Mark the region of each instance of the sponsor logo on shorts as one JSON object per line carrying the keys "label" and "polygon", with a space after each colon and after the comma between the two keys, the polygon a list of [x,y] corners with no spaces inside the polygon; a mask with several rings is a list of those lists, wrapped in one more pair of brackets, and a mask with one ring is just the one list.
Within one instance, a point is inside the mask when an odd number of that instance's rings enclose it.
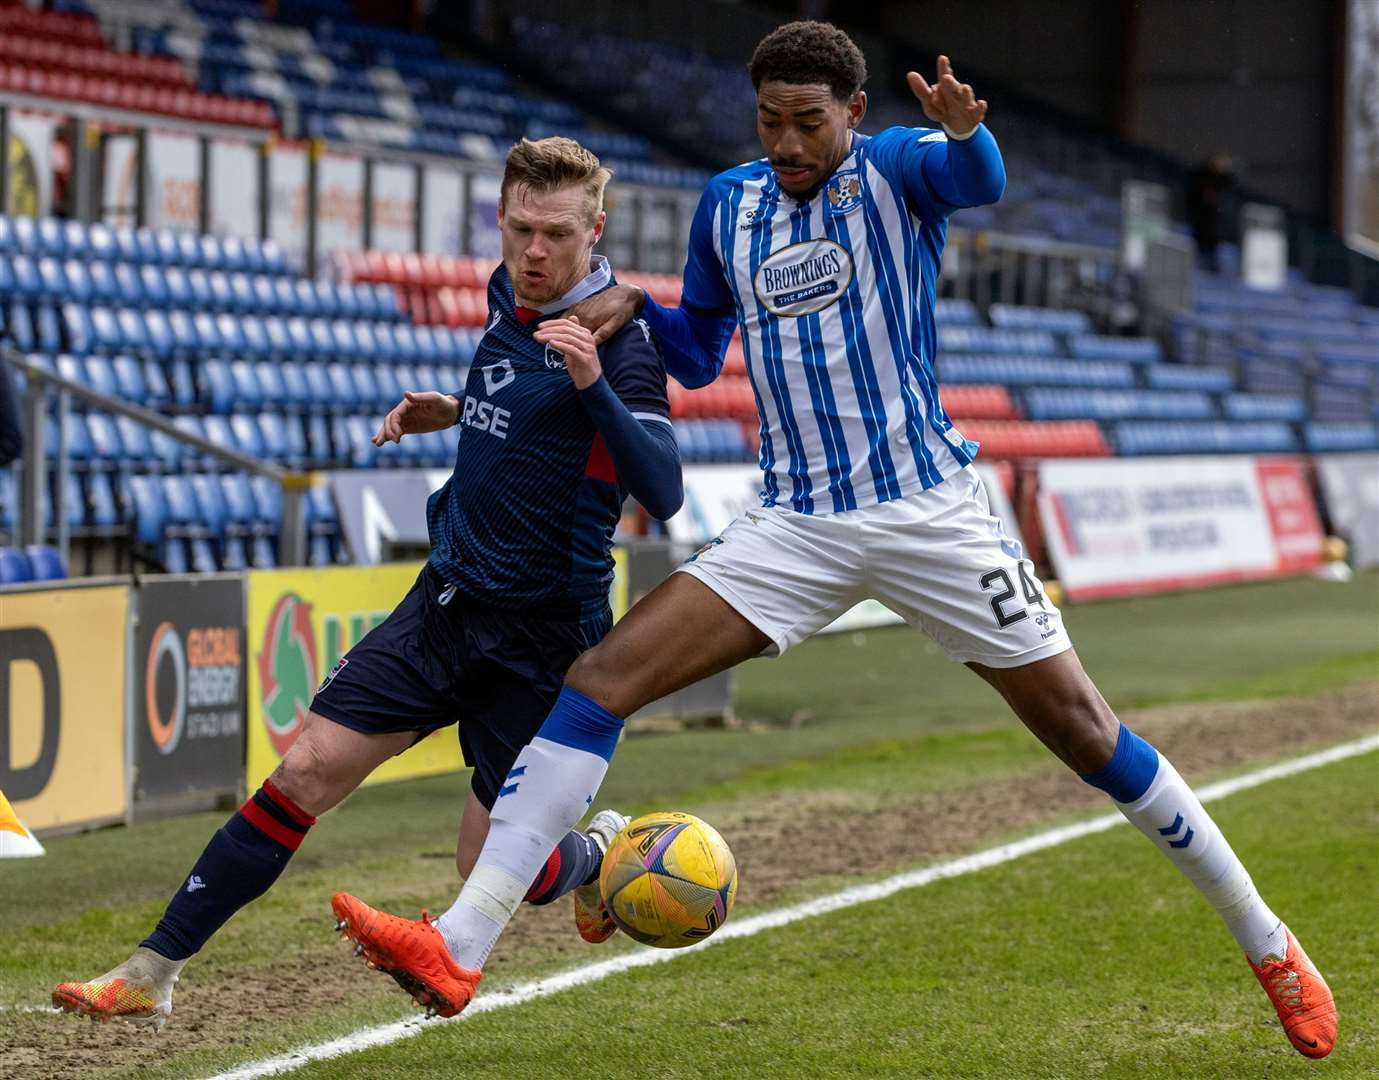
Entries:
{"label": "sponsor logo on shorts", "polygon": [[703,555],[717,546],[721,545],[725,542],[721,536],[714,538],[702,546],[685,560],[686,564],[692,563],[696,561]]}

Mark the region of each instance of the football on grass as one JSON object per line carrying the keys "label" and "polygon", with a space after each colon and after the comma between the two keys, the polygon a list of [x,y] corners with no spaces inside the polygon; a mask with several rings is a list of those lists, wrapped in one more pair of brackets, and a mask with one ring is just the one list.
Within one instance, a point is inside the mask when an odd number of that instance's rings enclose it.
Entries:
{"label": "football on grass", "polygon": [[637,941],[660,948],[679,948],[707,938],[725,922],[733,906],[738,883],[734,855],[718,832],[702,820],[685,812],[663,811],[636,817],[614,838],[605,855],[599,880],[605,904],[616,925]]}

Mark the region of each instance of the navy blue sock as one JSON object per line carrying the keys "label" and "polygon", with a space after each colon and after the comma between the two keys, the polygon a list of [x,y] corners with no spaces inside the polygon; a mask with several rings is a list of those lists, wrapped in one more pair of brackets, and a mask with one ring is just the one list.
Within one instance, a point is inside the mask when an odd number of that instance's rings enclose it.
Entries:
{"label": "navy blue sock", "polygon": [[234,913],[267,891],[274,883],[316,819],[300,809],[268,780],[214,835],[182,885],[174,895],[154,931],[141,945],[171,960],[183,960],[199,951]]}
{"label": "navy blue sock", "polygon": [[560,841],[524,897],[524,901],[538,906],[548,904],[570,891],[594,881],[601,868],[602,854],[597,845],[587,834],[571,830]]}

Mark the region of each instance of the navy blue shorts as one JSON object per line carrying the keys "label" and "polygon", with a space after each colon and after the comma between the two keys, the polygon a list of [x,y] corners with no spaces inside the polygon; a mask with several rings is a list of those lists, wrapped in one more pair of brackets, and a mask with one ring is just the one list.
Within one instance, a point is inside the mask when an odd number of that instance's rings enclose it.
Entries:
{"label": "navy blue shorts", "polygon": [[474,768],[472,787],[481,804],[491,809],[499,787],[522,748],[534,737],[558,697],[566,672],[577,656],[600,640],[612,626],[610,611],[578,622],[479,606],[448,590],[440,575],[427,563],[414,585],[388,618],[352,647],[317,691],[311,710],[339,724],[368,734],[414,731],[419,739],[433,731],[457,722],[464,763]]}

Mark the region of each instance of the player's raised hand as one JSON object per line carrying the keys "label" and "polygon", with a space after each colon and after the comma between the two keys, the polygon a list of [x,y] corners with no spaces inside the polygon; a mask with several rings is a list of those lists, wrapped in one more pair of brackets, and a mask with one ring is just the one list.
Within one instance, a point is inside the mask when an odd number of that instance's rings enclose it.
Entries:
{"label": "player's raised hand", "polygon": [[535,340],[554,347],[565,357],[567,370],[576,387],[582,391],[595,383],[602,373],[594,334],[582,324],[578,316],[571,314],[563,318],[550,320],[541,324],[533,334]]}
{"label": "player's raised hand", "polygon": [[931,86],[919,72],[912,71],[907,74],[907,80],[928,119],[945,125],[958,136],[965,136],[977,127],[986,115],[988,104],[985,100],[975,98],[972,87],[956,80],[948,57],[941,54],[938,58],[938,76]]}
{"label": "player's raised hand", "polygon": [[406,391],[403,400],[389,412],[382,422],[372,441],[375,446],[381,447],[387,442],[399,442],[403,434],[416,434],[445,429],[453,425],[459,417],[459,404],[455,397],[434,391],[418,392]]}
{"label": "player's raised hand", "polygon": [[591,331],[596,344],[601,345],[633,318],[642,302],[643,293],[639,287],[631,285],[615,285],[573,306],[568,313]]}

